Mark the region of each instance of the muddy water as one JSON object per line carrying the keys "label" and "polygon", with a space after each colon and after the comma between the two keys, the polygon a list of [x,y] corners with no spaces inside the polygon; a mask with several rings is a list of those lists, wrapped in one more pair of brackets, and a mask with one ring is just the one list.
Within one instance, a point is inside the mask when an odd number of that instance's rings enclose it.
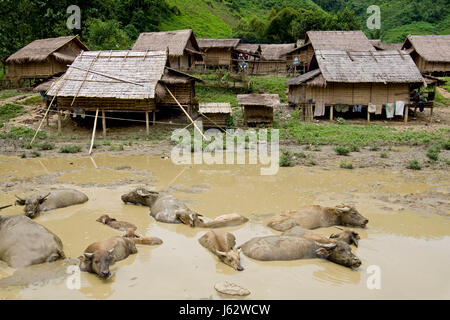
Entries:
{"label": "muddy water", "polygon": [[[450,204],[450,174],[446,172],[398,172],[364,169],[346,170],[342,169],[328,170],[317,168],[281,168],[276,176],[260,176],[258,166],[177,166],[158,157],[99,155],[91,158],[23,159],[0,157],[0,185],[4,191],[0,197],[0,205],[12,203],[16,193],[24,194],[46,187],[73,187],[85,192],[91,199],[85,204],[56,210],[35,219],[62,238],[66,255],[70,257],[78,256],[91,243],[120,233],[95,221],[100,215],[105,214],[136,224],[140,233],[161,238],[165,244],[156,247],[138,246],[139,253],[112,266],[113,277],[103,282],[91,274],[81,273],[81,290],[69,290],[64,278],[43,281],[24,287],[0,288],[0,298],[15,299],[53,298],[82,299],[218,299],[225,298],[214,291],[214,282],[229,280],[249,289],[253,293],[246,299],[383,298],[450,298]],[[138,185],[146,185],[159,190],[169,190],[193,209],[211,218],[226,213],[237,212],[250,218],[250,222],[244,226],[229,228],[240,244],[255,236],[274,234],[265,225],[272,214],[310,204],[333,205],[352,202],[370,221],[367,229],[358,229],[361,236],[360,247],[353,250],[363,262],[362,266],[356,271],[320,259],[283,262],[260,262],[241,256],[244,272],[237,272],[224,265],[197,243],[197,239],[206,231],[185,226],[159,223],[149,216],[148,208],[122,204],[120,195]],[[366,268],[371,265],[379,266],[381,271],[381,290],[369,290],[366,285],[369,275]],[[0,279],[8,277],[15,271],[0,264]],[[1,211],[5,215],[21,214],[21,207],[12,207]],[[440,199],[438,206],[425,200],[430,194]],[[327,236],[337,230],[333,228],[326,228],[316,231]]]}

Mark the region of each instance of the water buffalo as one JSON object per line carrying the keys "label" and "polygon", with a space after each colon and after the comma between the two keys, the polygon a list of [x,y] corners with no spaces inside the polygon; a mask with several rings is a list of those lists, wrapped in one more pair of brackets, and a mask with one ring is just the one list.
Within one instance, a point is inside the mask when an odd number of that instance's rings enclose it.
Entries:
{"label": "water buffalo", "polygon": [[79,257],[80,261],[80,267],[81,271],[84,271],[97,274],[101,278],[108,278],[111,274],[109,267],[118,261],[124,260],[131,254],[137,253],[137,249],[133,240],[129,238],[120,236],[115,236],[89,245],[85,250],[83,255]]}
{"label": "water buffalo", "polygon": [[246,256],[257,260],[266,261],[282,261],[304,259],[323,258],[347,267],[356,268],[361,265],[361,261],[352,253],[349,245],[341,240],[334,243],[322,244],[312,240],[299,237],[285,236],[266,236],[252,239],[240,246]]}
{"label": "water buffalo", "polygon": [[312,240],[324,244],[334,243],[338,241],[342,241],[350,245],[353,244],[357,247],[358,245],[358,241],[360,238],[359,234],[352,230],[335,227],[343,231],[341,233],[333,234],[328,237],[320,236],[322,235],[317,234],[311,230],[305,229],[299,226],[295,226],[281,234],[283,236],[301,237],[302,238]]}
{"label": "water buffalo", "polygon": [[18,205],[25,206],[24,211],[26,216],[30,218],[34,218],[42,212],[53,210],[58,208],[62,208],[74,205],[83,203],[88,201],[88,197],[83,193],[79,191],[72,189],[57,189],[53,190],[43,191],[38,192],[31,196],[27,197],[24,200],[16,195],[17,200],[16,203]]}
{"label": "water buffalo", "polygon": [[240,262],[240,255],[237,249],[235,248],[236,242],[234,235],[230,233],[219,230],[210,230],[204,235],[199,239],[199,243],[214,254],[219,257],[222,262],[230,266],[236,270],[240,271],[244,270]]}
{"label": "water buffalo", "polygon": [[334,208],[328,207],[324,207],[317,205],[305,207],[299,210],[289,211],[275,216],[269,221],[268,226],[278,231],[285,231],[290,229],[295,226],[300,226],[307,229],[314,229],[322,227],[328,227],[338,225],[347,225],[352,226],[365,227],[369,220],[359,214],[355,207],[348,205],[341,205]]}
{"label": "water buffalo", "polygon": [[103,215],[96,220],[97,221],[106,225],[114,229],[121,231],[126,231],[131,228],[135,231],[136,231],[137,227],[134,225],[130,223],[123,221],[118,221],[114,218],[112,218],[107,215]]}
{"label": "water buffalo", "polygon": [[138,188],[128,193],[121,196],[122,202],[148,206],[150,209],[150,215],[158,221],[168,223],[182,223],[177,217],[177,214],[187,214],[187,215],[195,213],[195,212],[191,210],[181,201],[177,199],[172,195],[153,191],[149,191],[143,188]]}
{"label": "water buffalo", "polygon": [[191,226],[191,227],[214,228],[220,228],[224,227],[237,226],[248,222],[248,218],[242,216],[236,213],[222,215],[215,218],[211,220],[211,219],[206,218],[199,214],[195,213],[188,214],[184,213],[178,213],[177,218],[183,223]]}
{"label": "water buffalo", "polygon": [[135,233],[136,232],[132,228],[128,228],[130,229],[127,229],[125,235],[123,236],[132,239],[135,244],[150,245],[159,245],[163,243],[163,242],[160,238],[154,237],[144,237],[140,235]]}
{"label": "water buffalo", "polygon": [[51,262],[56,260],[66,258],[63,250],[63,246],[60,238],[44,227],[25,216],[0,216],[0,260],[2,260],[12,267],[17,268],[47,262]]}

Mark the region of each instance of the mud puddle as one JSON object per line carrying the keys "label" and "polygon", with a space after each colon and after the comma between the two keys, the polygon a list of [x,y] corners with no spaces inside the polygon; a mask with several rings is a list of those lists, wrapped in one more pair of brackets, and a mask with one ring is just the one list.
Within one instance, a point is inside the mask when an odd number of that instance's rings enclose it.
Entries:
{"label": "mud puddle", "polygon": [[[223,299],[214,289],[214,283],[226,280],[239,284],[253,293],[245,299],[310,299],[373,298],[378,299],[417,298],[450,298],[450,256],[448,250],[450,243],[450,173],[396,172],[385,170],[356,169],[352,170],[296,167],[281,168],[276,176],[260,176],[259,167],[247,165],[199,166],[176,166],[171,161],[152,156],[111,156],[101,154],[91,158],[20,159],[0,157],[0,186],[4,191],[0,197],[0,205],[14,203],[14,194],[26,194],[43,188],[60,187],[76,188],[86,193],[90,200],[84,204],[56,210],[39,217],[35,220],[50,229],[62,239],[66,256],[76,259],[90,243],[121,233],[95,221],[102,213],[136,224],[140,233],[161,238],[165,244],[156,247],[138,246],[138,253],[112,267],[115,276],[104,282],[91,274],[81,273],[81,290],[70,290],[66,284],[67,278],[55,271],[57,279],[48,276],[36,279],[37,283],[28,286],[0,288],[0,298],[17,299]],[[371,221],[366,229],[357,229],[362,238],[359,247],[353,251],[362,260],[362,266],[356,271],[320,259],[283,262],[258,262],[242,255],[241,260],[246,271],[238,272],[221,263],[196,242],[205,231],[182,225],[170,225],[157,222],[150,216],[148,208],[122,204],[120,196],[139,184],[158,190],[168,190],[187,203],[192,209],[210,217],[236,212],[249,217],[250,222],[243,226],[226,229],[236,235],[238,245],[253,237],[277,233],[265,226],[271,215],[310,204],[335,205],[342,203],[353,204]],[[370,275],[366,269],[372,265],[379,266],[381,271],[381,290],[369,290],[366,284]],[[16,271],[0,264],[0,282]],[[22,207],[11,207],[2,211],[5,215],[22,214]],[[336,232],[335,228],[323,228],[316,232],[326,235]]]}

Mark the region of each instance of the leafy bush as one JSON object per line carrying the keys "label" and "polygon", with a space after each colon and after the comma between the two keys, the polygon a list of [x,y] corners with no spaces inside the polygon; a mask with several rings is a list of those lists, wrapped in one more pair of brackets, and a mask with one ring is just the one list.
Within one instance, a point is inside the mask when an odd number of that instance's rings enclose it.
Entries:
{"label": "leafy bush", "polygon": [[417,160],[410,160],[408,164],[407,168],[413,170],[421,170],[422,166],[420,164]]}
{"label": "leafy bush", "polygon": [[78,145],[66,145],[62,147],[61,147],[59,151],[61,153],[78,153],[82,151],[82,147]]}
{"label": "leafy bush", "polygon": [[438,146],[432,146],[429,148],[428,149],[426,154],[429,159],[433,161],[437,161],[439,157],[440,149]]}
{"label": "leafy bush", "polygon": [[354,167],[352,163],[351,162],[347,162],[343,161],[342,163],[341,161],[340,167],[346,169],[353,169]]}
{"label": "leafy bush", "polygon": [[295,164],[292,155],[289,151],[283,151],[281,155],[280,156],[280,161],[279,165],[282,167],[293,167]]}
{"label": "leafy bush", "polygon": [[387,152],[382,152],[380,155],[381,158],[388,158],[389,157]]}
{"label": "leafy bush", "polygon": [[52,150],[56,147],[55,146],[53,143],[49,142],[43,142],[42,144],[38,144],[37,146],[39,150]]}
{"label": "leafy bush", "polygon": [[348,147],[342,146],[338,146],[334,148],[335,152],[339,155],[343,156],[347,156],[350,152],[350,149]]}

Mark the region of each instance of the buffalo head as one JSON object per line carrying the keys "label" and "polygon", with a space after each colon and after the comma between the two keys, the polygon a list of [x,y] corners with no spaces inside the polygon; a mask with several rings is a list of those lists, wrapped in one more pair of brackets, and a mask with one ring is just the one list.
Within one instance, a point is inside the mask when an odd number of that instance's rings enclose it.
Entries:
{"label": "buffalo head", "polygon": [[242,271],[245,269],[241,266],[240,259],[240,255],[238,251],[234,248],[229,251],[225,252],[221,251],[216,251],[216,253],[220,260],[234,269],[238,271]]}
{"label": "buffalo head", "polygon": [[109,267],[115,263],[114,255],[112,254],[114,249],[108,250],[110,251],[104,250],[98,250],[93,253],[84,253],[80,258],[79,256],[80,262],[80,270],[97,274],[101,278],[110,278],[111,274]]}
{"label": "buffalo head", "polygon": [[336,234],[331,234],[329,238],[332,239],[338,239],[335,241],[343,241],[349,245],[354,244],[357,248],[358,246],[358,240],[360,240],[360,237],[358,233],[352,230],[348,229],[344,229],[337,227],[335,227],[341,230],[343,230],[343,232]]}
{"label": "buffalo head", "polygon": [[351,252],[350,246],[346,243],[342,241],[338,241],[335,243],[329,244],[325,244],[315,243],[321,247],[315,251],[318,257],[326,259],[338,264],[348,267],[353,268],[358,268],[361,264],[360,259]]}
{"label": "buffalo head", "polygon": [[336,207],[336,212],[340,215],[341,219],[341,223],[344,225],[363,227],[364,228],[369,221],[368,219],[363,216],[358,212],[354,206],[348,205],[341,205]]}
{"label": "buffalo head", "polygon": [[126,203],[138,204],[139,205],[149,206],[154,203],[159,195],[159,193],[158,192],[146,190],[145,188],[138,188],[128,193],[121,196],[122,201]]}
{"label": "buffalo head", "polygon": [[16,195],[17,200],[16,201],[16,205],[18,205],[25,206],[24,211],[26,216],[32,219],[39,215],[40,211],[40,205],[44,203],[50,195],[50,193],[46,194],[48,195],[43,196],[33,197],[29,197],[25,199],[21,198]]}

